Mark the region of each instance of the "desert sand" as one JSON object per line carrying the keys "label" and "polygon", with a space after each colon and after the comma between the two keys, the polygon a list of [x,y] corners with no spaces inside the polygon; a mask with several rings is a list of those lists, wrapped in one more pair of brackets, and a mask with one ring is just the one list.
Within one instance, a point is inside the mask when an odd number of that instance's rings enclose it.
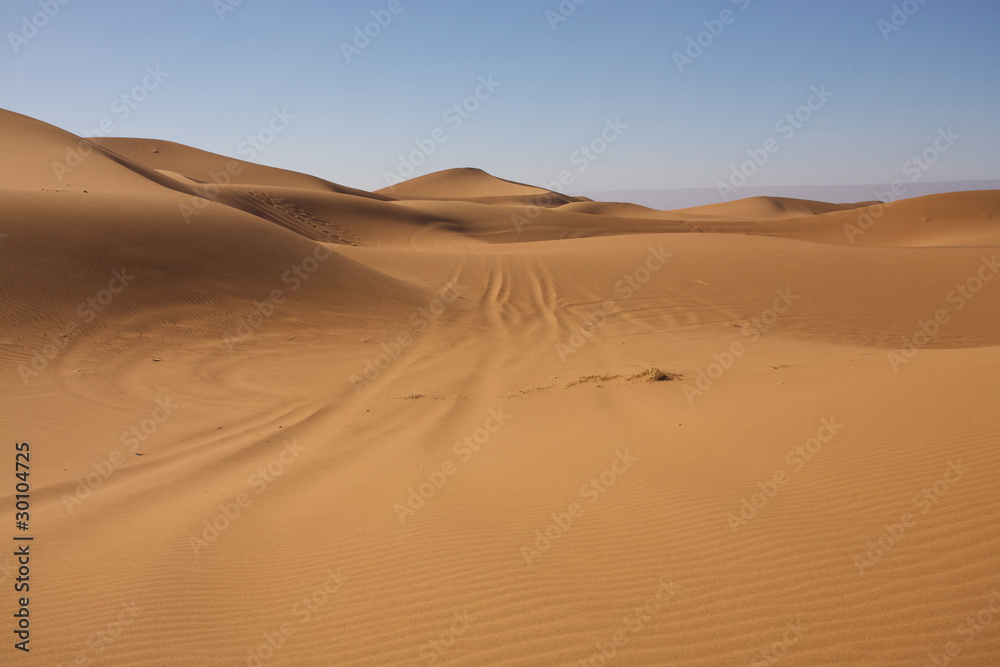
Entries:
{"label": "desert sand", "polygon": [[[442,171],[373,193],[152,139],[88,140],[4,110],[0,240],[2,284],[0,429],[8,456],[1,492],[8,534],[0,561],[6,640],[0,663],[12,665],[1000,665],[1000,267],[1000,191],[959,192],[898,201],[839,204],[761,197],[673,212],[574,197],[464,169]],[[18,565],[13,536],[30,536],[30,654],[15,649]],[[15,530],[15,443],[30,443],[30,526]]]}

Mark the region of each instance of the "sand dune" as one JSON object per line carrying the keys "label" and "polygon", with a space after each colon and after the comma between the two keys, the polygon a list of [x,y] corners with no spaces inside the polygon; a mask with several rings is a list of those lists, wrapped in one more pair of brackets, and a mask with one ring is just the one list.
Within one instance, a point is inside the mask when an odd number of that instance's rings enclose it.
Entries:
{"label": "sand dune", "polygon": [[478,168],[460,168],[438,172],[415,178],[399,184],[385,188],[381,192],[401,198],[423,198],[466,199],[486,197],[513,196],[535,196],[550,192],[542,188],[514,182],[494,177]]}
{"label": "sand dune", "polygon": [[102,146],[151,169],[172,171],[203,183],[256,185],[260,184],[276,187],[289,187],[347,194],[373,199],[384,200],[389,199],[372,193],[336,184],[308,175],[234,159],[171,142],[148,139],[110,138],[103,139]]}
{"label": "sand dune", "polygon": [[377,191],[377,193],[400,199],[432,200],[436,199],[473,201],[492,204],[521,204],[548,207],[584,200],[541,188],[498,178],[476,168],[457,168],[421,176]]}
{"label": "sand dune", "polygon": [[[59,177],[51,164],[92,143],[24,116],[1,112],[0,137],[8,148],[0,191],[2,430],[8,440],[31,443],[31,656],[7,650],[3,664],[210,665],[730,665],[922,665],[949,655],[955,664],[998,665],[1000,420],[999,191],[955,193],[882,204],[840,205],[770,197],[670,212],[574,198],[496,178],[476,169],[448,170],[371,194],[301,174],[244,163],[227,184],[212,178],[230,159],[165,141],[108,138]],[[0,558],[0,584],[12,586],[14,555]],[[12,508],[14,485],[9,480],[0,496]]]}
{"label": "sand dune", "polygon": [[853,204],[837,204],[780,197],[769,197],[755,196],[733,201],[677,210],[674,212],[712,217],[747,219],[764,219],[769,220],[810,215],[820,215],[836,211],[853,210],[876,202],[864,202]]}

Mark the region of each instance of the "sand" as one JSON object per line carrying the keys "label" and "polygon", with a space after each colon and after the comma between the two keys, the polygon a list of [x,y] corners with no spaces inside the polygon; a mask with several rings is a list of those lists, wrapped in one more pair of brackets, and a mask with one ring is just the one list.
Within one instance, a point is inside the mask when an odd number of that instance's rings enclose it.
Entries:
{"label": "sand", "polygon": [[[0,111],[2,284],[0,427],[9,456],[0,494],[10,523],[0,567],[7,641],[0,663],[48,665],[824,665],[1000,665],[1000,410],[999,191],[962,192],[877,204],[838,205],[778,198],[758,198],[673,212],[567,196],[466,169],[433,174],[374,193],[150,139],[107,139],[99,146],[24,116]],[[15,536],[30,536],[30,654],[14,649],[17,614]],[[30,529],[14,529],[15,443],[30,443]],[[87,153],[64,170],[68,152]]]}

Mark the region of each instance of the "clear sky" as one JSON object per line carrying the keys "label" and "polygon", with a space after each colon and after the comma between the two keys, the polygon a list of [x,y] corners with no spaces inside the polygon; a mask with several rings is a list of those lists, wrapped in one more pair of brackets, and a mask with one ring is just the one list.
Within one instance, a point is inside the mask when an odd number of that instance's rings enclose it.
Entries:
{"label": "clear sky", "polygon": [[[766,158],[748,179],[747,186],[878,183],[901,178],[909,158],[933,147],[940,128],[952,137],[923,177],[927,181],[1000,178],[1000,2],[993,0],[815,0],[299,0],[4,0],[0,52],[0,107],[38,118],[78,134],[93,135],[103,120],[111,135],[167,139],[257,162],[307,172],[346,185],[373,190],[387,185],[386,173],[414,166],[414,175],[460,166],[477,166],[509,179],[544,184],[569,169],[574,181],[565,191],[713,187],[753,154]],[[274,123],[282,131],[270,134],[274,108],[294,116]],[[576,152],[593,141],[594,154]],[[812,87],[833,94],[810,97]],[[243,142],[257,136],[261,150]]]}

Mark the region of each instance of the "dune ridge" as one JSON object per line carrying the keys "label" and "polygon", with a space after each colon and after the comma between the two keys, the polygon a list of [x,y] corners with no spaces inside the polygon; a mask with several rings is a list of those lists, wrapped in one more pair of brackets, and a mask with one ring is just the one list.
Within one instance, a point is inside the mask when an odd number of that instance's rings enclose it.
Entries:
{"label": "dune ridge", "polygon": [[[951,193],[884,203],[837,204],[764,197],[670,212],[575,197],[461,168],[424,176],[372,193],[155,139],[87,140],[18,114],[0,110],[0,134],[9,156],[0,169],[0,279],[2,283],[0,432],[32,446],[32,656],[4,653],[4,664],[211,665],[520,665],[612,663],[635,665],[820,664],[913,665],[958,649],[955,664],[998,664],[997,591],[1000,364],[1000,191]],[[82,145],[93,147],[69,172],[53,168]],[[0,584],[11,585],[10,561],[0,557]],[[963,626],[980,612],[995,620]],[[12,484],[0,496],[12,507]]]}

